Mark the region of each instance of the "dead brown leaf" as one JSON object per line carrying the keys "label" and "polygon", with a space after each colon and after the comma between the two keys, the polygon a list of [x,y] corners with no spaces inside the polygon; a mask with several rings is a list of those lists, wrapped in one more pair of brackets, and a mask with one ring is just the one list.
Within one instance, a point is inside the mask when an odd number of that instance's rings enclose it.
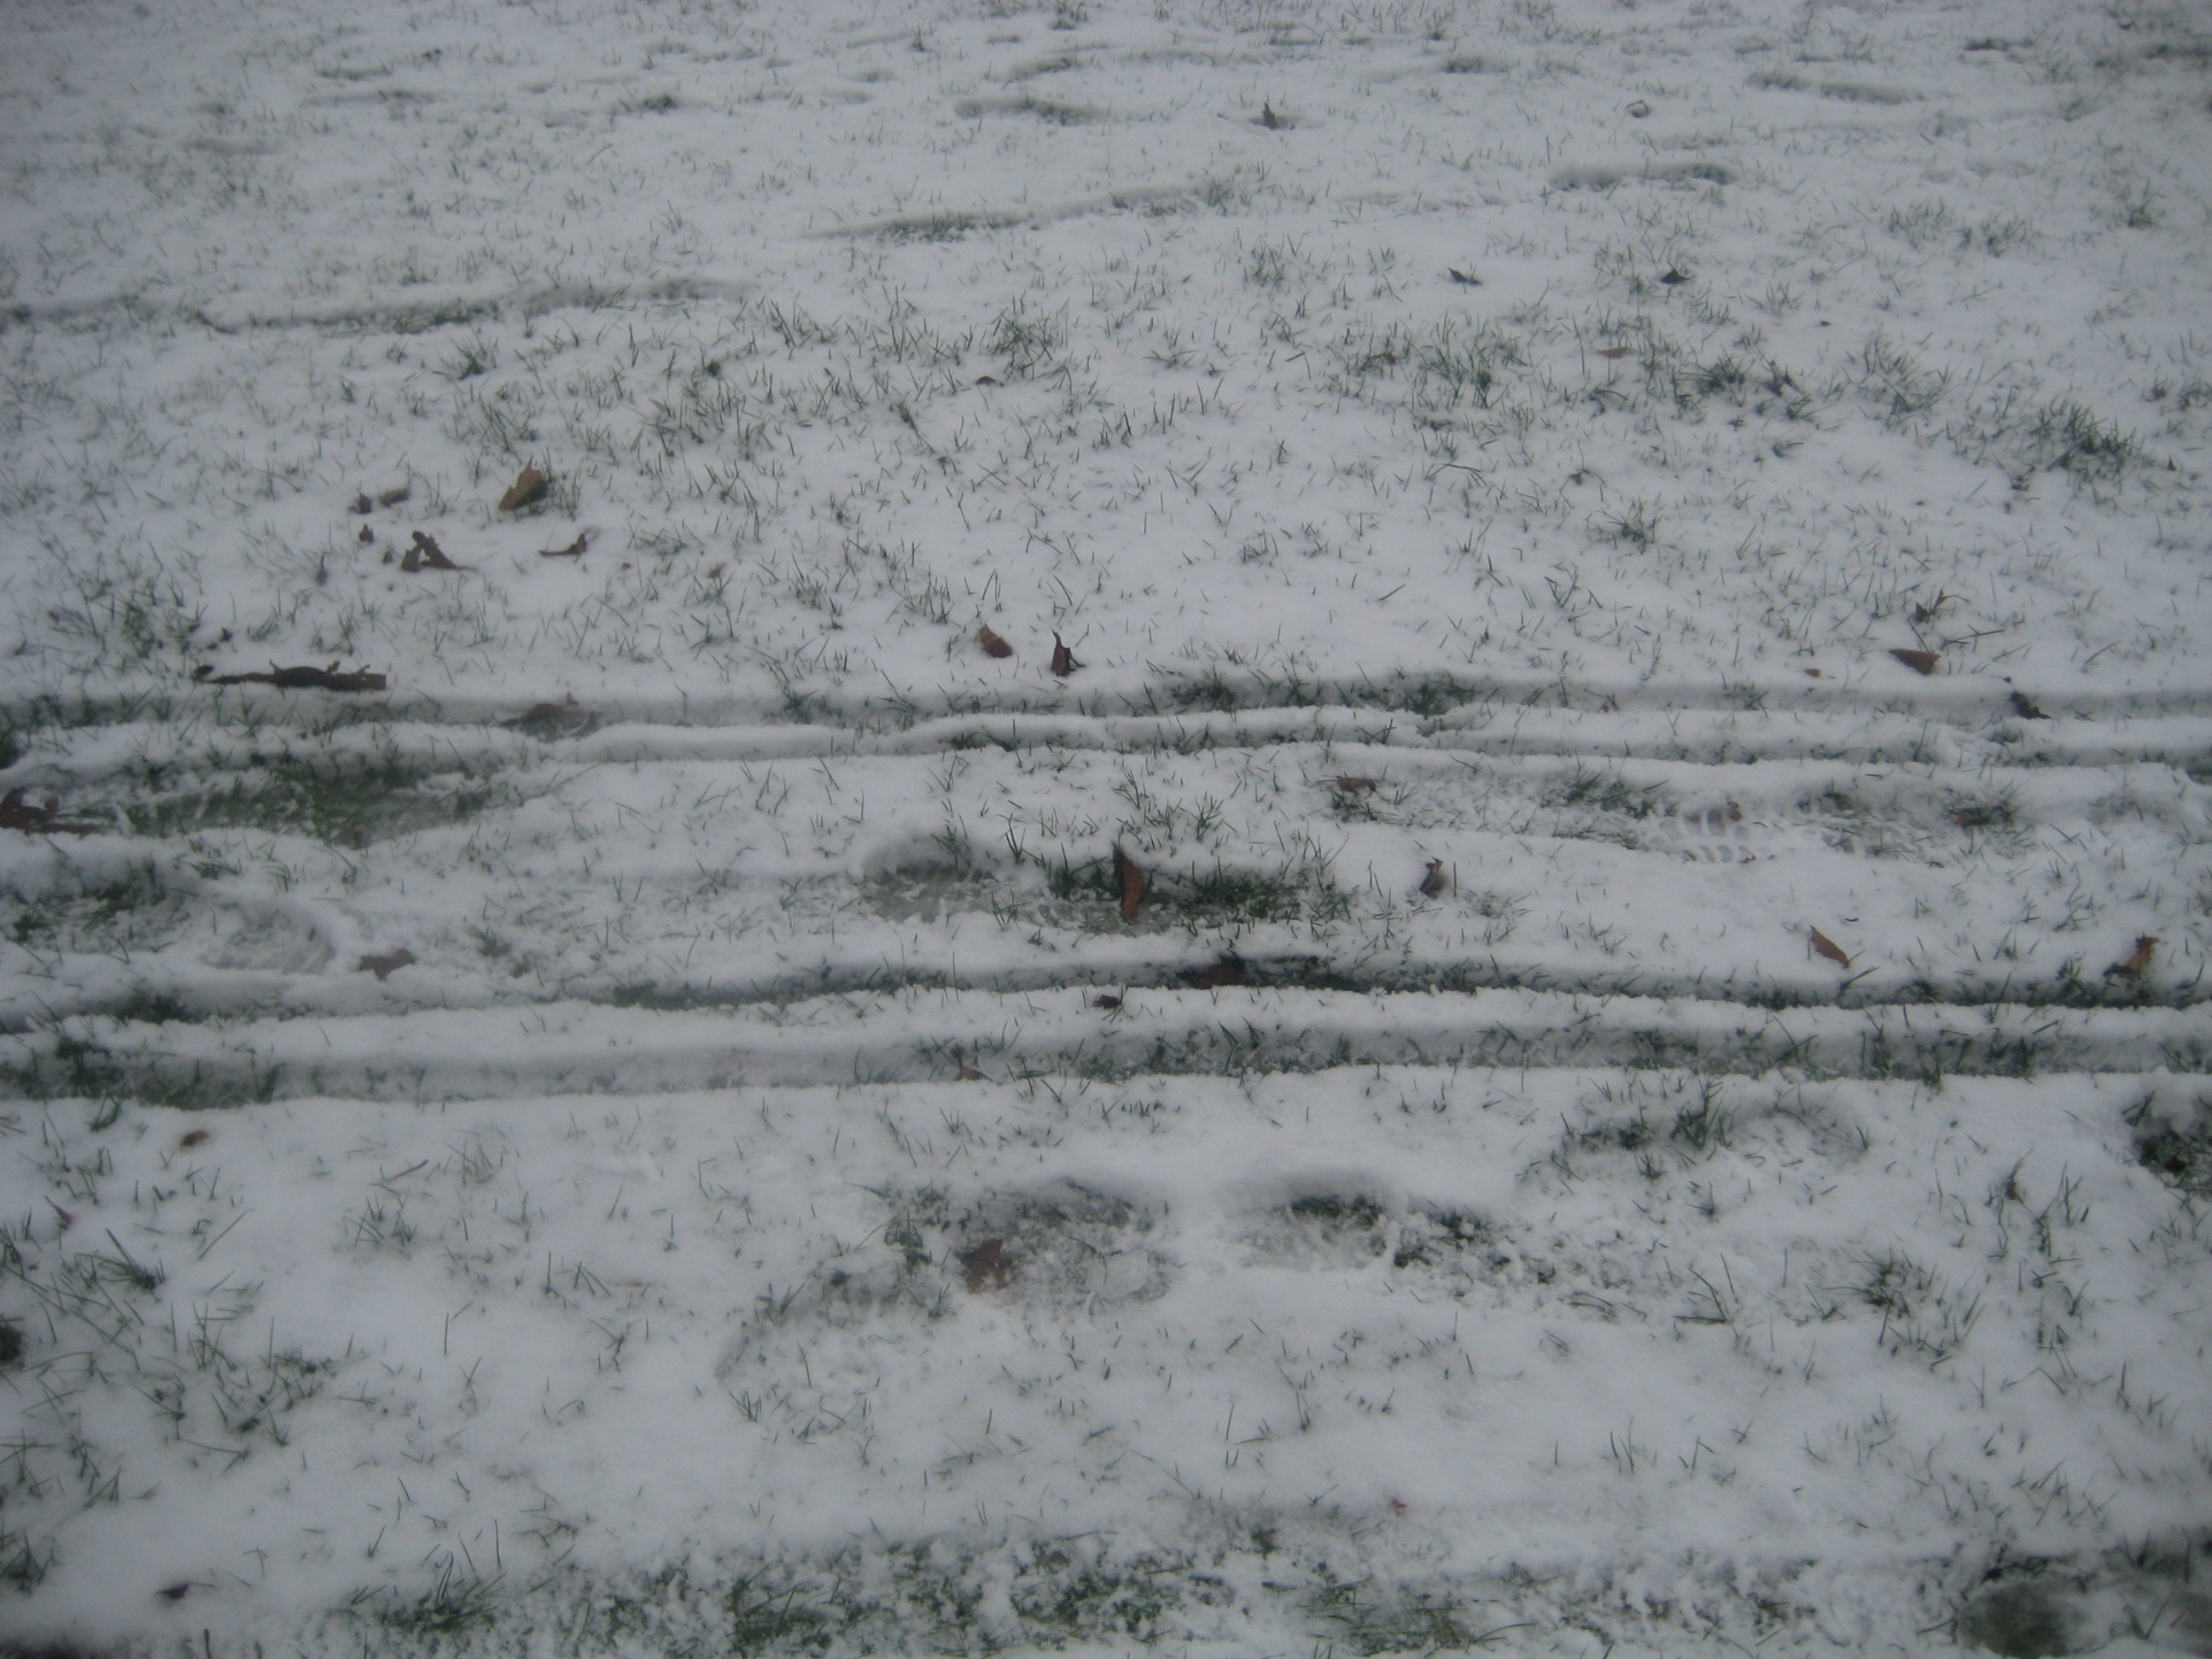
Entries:
{"label": "dead brown leaf", "polygon": [[377,497],[377,504],[386,508],[409,501],[411,492],[410,486],[403,484],[383,491]]}
{"label": "dead brown leaf", "polygon": [[1273,110],[1271,102],[1263,100],[1263,107],[1260,122],[1267,130],[1273,131],[1279,129],[1283,124],[1280,117]]}
{"label": "dead brown leaf", "polygon": [[1006,1255],[1003,1238],[985,1239],[958,1255],[965,1273],[967,1288],[972,1292],[1004,1288],[1010,1283],[1014,1264]]}
{"label": "dead brown leaf", "polygon": [[364,955],[359,959],[359,970],[373,972],[380,981],[386,980],[391,973],[416,962],[411,951],[404,948],[385,955]]}
{"label": "dead brown leaf", "polygon": [[1922,649],[1893,648],[1889,653],[1893,658],[1923,676],[1929,676],[1934,674],[1941,661],[1940,653]]}
{"label": "dead brown leaf", "polygon": [[1093,1000],[1093,1007],[1109,1012],[1120,1009],[1123,1005],[1123,998],[1109,994],[1099,995]]}
{"label": "dead brown leaf", "polygon": [[358,543],[363,545],[373,544],[375,539],[375,532],[368,526],[365,525],[361,527],[357,538]]}
{"label": "dead brown leaf", "polygon": [[1834,962],[1847,969],[1850,967],[1851,958],[1843,949],[1816,927],[1811,927],[1808,931],[1811,948],[1822,957]]}
{"label": "dead brown leaf", "polygon": [[2146,936],[2136,937],[2132,953],[2123,961],[2114,963],[2106,970],[2107,975],[2118,974],[2132,977],[2139,976],[2150,966],[2155,950],[2160,940],[2158,936]]}
{"label": "dead brown leaf", "polygon": [[412,544],[403,556],[401,567],[404,571],[412,573],[419,569],[459,570],[465,568],[453,562],[445,555],[436,540],[426,532],[418,530],[412,533]]}
{"label": "dead brown leaf", "polygon": [[1207,989],[1251,986],[1254,982],[1241,961],[1232,957],[1225,957],[1192,975],[1192,981],[1198,988]]}
{"label": "dead brown leaf", "polygon": [[374,510],[375,503],[365,491],[357,494],[349,505],[351,511],[357,514],[367,514]]}
{"label": "dead brown leaf", "polygon": [[195,671],[193,678],[199,683],[218,685],[264,683],[282,690],[319,689],[338,692],[383,691],[387,686],[386,675],[364,672],[338,673],[335,662],[325,669],[307,665],[278,667],[273,665],[270,672],[254,672],[229,675],[215,675],[205,665]]}
{"label": "dead brown leaf", "polygon": [[179,1149],[186,1149],[201,1145],[211,1139],[211,1132],[204,1128],[198,1128],[187,1132],[179,1138],[178,1146]]}
{"label": "dead brown leaf", "polygon": [[1599,349],[1595,355],[1608,360],[1617,361],[1630,356],[1630,349],[1624,347],[1608,347]]}
{"label": "dead brown leaf", "polygon": [[1468,286],[1481,286],[1481,279],[1468,271],[1447,266],[1448,275],[1455,283]]}
{"label": "dead brown leaf", "polygon": [[1449,890],[1451,885],[1450,878],[1445,872],[1443,861],[1438,858],[1427,860],[1426,872],[1419,884],[1419,891],[1425,896],[1436,897]]}
{"label": "dead brown leaf", "polygon": [[1014,647],[1004,638],[987,624],[980,628],[977,635],[977,642],[987,656],[997,659],[1009,658],[1014,654]]}
{"label": "dead brown leaf", "polygon": [[563,548],[540,550],[541,556],[554,557],[579,557],[584,554],[587,548],[589,532],[580,531],[572,544]]}
{"label": "dead brown leaf", "polygon": [[2018,690],[2014,690],[2009,695],[2009,701],[2015,714],[2021,718],[2031,720],[2043,720],[2050,718],[2034,701]]}
{"label": "dead brown leaf", "polygon": [[546,474],[535,466],[526,466],[497,502],[497,511],[510,512],[538,501],[548,492],[550,481]]}
{"label": "dead brown leaf", "polygon": [[1133,918],[1137,914],[1146,896],[1148,882],[1146,872],[1131,859],[1117,844],[1113,849],[1113,868],[1120,898],[1121,913],[1125,919]]}
{"label": "dead brown leaf", "polygon": [[968,1061],[963,1047],[954,1043],[949,1051],[955,1062],[958,1078],[963,1081],[985,1081],[983,1073]]}
{"label": "dead brown leaf", "polygon": [[29,833],[88,835],[96,833],[105,827],[93,822],[59,820],[58,799],[50,796],[41,806],[26,803],[22,788],[11,789],[0,802],[0,828],[18,830]]}
{"label": "dead brown leaf", "polygon": [[46,1200],[59,1218],[61,1231],[66,1231],[74,1223],[76,1219],[74,1213],[49,1197]]}
{"label": "dead brown leaf", "polygon": [[1057,677],[1065,678],[1085,665],[1076,659],[1056,631],[1054,635],[1054,645],[1050,661],[1051,672]]}

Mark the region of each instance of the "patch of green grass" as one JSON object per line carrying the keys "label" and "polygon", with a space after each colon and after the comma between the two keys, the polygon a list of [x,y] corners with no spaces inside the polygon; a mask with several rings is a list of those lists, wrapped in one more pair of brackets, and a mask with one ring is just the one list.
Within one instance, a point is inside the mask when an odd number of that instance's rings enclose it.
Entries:
{"label": "patch of green grass", "polygon": [[2009,787],[1989,796],[1953,795],[1945,801],[1945,811],[1959,827],[1970,830],[2008,830],[2019,824],[2018,789]]}
{"label": "patch of green grass", "polygon": [[0,1528],[0,1586],[18,1595],[27,1595],[37,1588],[54,1564],[55,1555],[50,1544],[42,1552],[26,1532]]}
{"label": "patch of green grass", "polygon": [[1881,1314],[1881,1345],[1895,1355],[1911,1354],[1933,1368],[1954,1354],[1978,1318],[1982,1305],[1979,1297],[1949,1287],[1937,1273],[1894,1247],[1865,1259],[1863,1276],[1856,1289],[1863,1303]]}
{"label": "patch of green grass", "polygon": [[395,1631],[413,1636],[447,1636],[489,1621],[495,1611],[498,1574],[487,1577],[471,1571],[459,1570],[450,1559],[444,1562],[438,1582],[410,1602],[380,1613],[379,1622]]}
{"label": "patch of green grass", "polygon": [[2212,1198],[2212,1121],[2207,1121],[2187,1131],[2161,1126],[2137,1134],[2134,1147],[2138,1162],[2177,1191],[2196,1200]]}
{"label": "patch of green grass", "polygon": [[1577,764],[1566,778],[1544,793],[1541,804],[1553,808],[1569,807],[1623,814],[1636,819],[1648,818],[1659,810],[1659,785],[1638,788],[1627,783],[1619,768],[1593,768]]}
{"label": "patch of green grass", "polygon": [[2030,434],[2031,452],[2041,467],[2059,469],[2081,477],[2107,481],[2116,477],[2143,456],[2140,442],[2113,422],[2099,418],[2091,410],[2078,403],[2060,399],[2038,413]]}
{"label": "patch of green grass", "polygon": [[182,1073],[163,1074],[155,1060],[115,1054],[96,1038],[58,1032],[48,1054],[31,1055],[0,1068],[0,1086],[29,1099],[83,1098],[111,1103],[128,1102],[185,1111],[213,1110],[269,1102],[275,1095],[283,1070],[250,1063],[244,1073],[205,1071],[198,1061]]}
{"label": "patch of green grass", "polygon": [[1026,378],[1045,369],[1066,349],[1069,321],[1064,312],[1032,312],[1018,296],[984,329],[981,349],[1002,361],[1010,377]]}
{"label": "patch of green grass", "polygon": [[1709,1156],[1729,1145],[1733,1121],[1731,1113],[1714,1103],[1714,1091],[1709,1082],[1698,1103],[1679,1109],[1668,1138],[1670,1143],[1702,1156]]}
{"label": "patch of green grass", "polygon": [[1299,1197],[1285,1206],[1286,1213],[1296,1218],[1335,1227],[1370,1231],[1380,1224],[1384,1212],[1374,1199],[1360,1194],[1321,1194]]}
{"label": "patch of green grass", "polygon": [[1895,429],[1909,426],[1916,418],[1933,409],[1948,391],[1951,376],[1947,370],[1929,370],[1886,334],[1878,331],[1867,338],[1856,361],[1847,372],[1857,390],[1877,407],[1886,424]]}
{"label": "patch of green grass", "polygon": [[1486,1245],[1495,1237],[1496,1230],[1486,1218],[1453,1208],[1415,1212],[1401,1232],[1392,1265],[1401,1268],[1427,1263]]}
{"label": "patch of green grass", "polygon": [[1365,1595],[1370,1586],[1364,1583],[1328,1587],[1309,1604],[1312,1613],[1332,1627],[1351,1652],[1367,1659],[1383,1654],[1407,1653],[1431,1654],[1466,1651],[1487,1644],[1518,1626],[1510,1623],[1480,1631],[1464,1617],[1466,1610],[1451,1601],[1418,1594],[1388,1599]]}
{"label": "patch of green grass", "polygon": [[133,865],[119,874],[87,882],[72,891],[0,887],[0,927],[15,944],[29,948],[48,948],[63,944],[72,950],[110,950],[123,951],[156,947],[172,935],[180,919],[179,907],[163,869],[149,862]]}
{"label": "patch of green grass", "polygon": [[289,750],[250,756],[251,772],[204,788],[158,795],[133,811],[133,823],[142,835],[169,836],[205,828],[239,827],[302,835],[329,844],[351,847],[465,821],[494,805],[512,802],[513,792],[484,777],[461,777],[434,762],[392,754],[307,754]]}
{"label": "patch of green grass", "polygon": [[1142,1561],[1109,1567],[1075,1560],[1066,1548],[1047,1546],[1030,1556],[1011,1595],[1014,1610],[1035,1636],[1059,1642],[1112,1634],[1149,1643],[1159,1635],[1161,1620],[1177,1602],[1182,1571],[1174,1563]]}
{"label": "patch of green grass", "polygon": [[2015,1582],[1987,1590],[1961,1609],[1955,1625],[1961,1646],[1983,1649],[2008,1659],[2039,1659],[2079,1651],[2080,1630],[2063,1601],[2048,1586],[2033,1582]]}
{"label": "patch of green grass", "polygon": [[742,1658],[768,1652],[818,1651],[828,1645],[836,1624],[832,1614],[800,1598],[800,1587],[794,1585],[778,1591],[762,1587],[757,1576],[740,1581],[726,1596],[727,1634],[732,1650]]}
{"label": "patch of green grass", "polygon": [[1219,865],[1186,881],[1181,896],[1183,906],[1190,909],[1218,914],[1222,918],[1253,923],[1296,917],[1304,910],[1310,889],[1290,875],[1279,872],[1231,868]]}

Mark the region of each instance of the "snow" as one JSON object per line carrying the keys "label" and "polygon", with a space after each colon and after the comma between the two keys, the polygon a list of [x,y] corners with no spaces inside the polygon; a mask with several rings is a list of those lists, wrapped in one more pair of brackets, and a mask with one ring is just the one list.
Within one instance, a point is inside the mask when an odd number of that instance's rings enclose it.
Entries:
{"label": "snow", "polygon": [[[945,1652],[2212,1653],[2203,1199],[2212,1190],[2211,856],[2201,262],[2212,27],[2197,7],[1624,0],[625,5],[88,3],[6,15],[1,280],[0,989],[0,1652]],[[308,666],[382,690],[237,681]],[[534,465],[544,500],[495,504]]]}

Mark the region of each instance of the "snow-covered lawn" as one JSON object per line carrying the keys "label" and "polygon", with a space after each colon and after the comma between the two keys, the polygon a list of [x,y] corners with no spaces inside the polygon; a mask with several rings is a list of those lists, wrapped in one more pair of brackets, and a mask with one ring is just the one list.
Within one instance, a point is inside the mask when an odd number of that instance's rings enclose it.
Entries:
{"label": "snow-covered lawn", "polygon": [[1074,1651],[1227,1655],[2212,1652],[2212,692],[2207,601],[2212,15],[2199,6],[1510,0],[1510,3],[79,3],[0,15],[0,1652],[329,1655]]}

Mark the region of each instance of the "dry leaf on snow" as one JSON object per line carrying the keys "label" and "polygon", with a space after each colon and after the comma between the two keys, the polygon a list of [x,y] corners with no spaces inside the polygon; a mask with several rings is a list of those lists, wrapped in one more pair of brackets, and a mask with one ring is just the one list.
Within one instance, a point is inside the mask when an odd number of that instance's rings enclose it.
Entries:
{"label": "dry leaf on snow", "polygon": [[2009,701],[2015,714],[2022,719],[2042,720],[2050,718],[2035,702],[2019,690],[2014,689],[2009,695]]}
{"label": "dry leaf on snow", "polygon": [[568,547],[562,548],[540,550],[540,556],[553,557],[579,557],[586,550],[589,532],[579,532],[574,541]]}
{"label": "dry leaf on snow", "polygon": [[2136,937],[2132,953],[2124,960],[2112,964],[2106,970],[2107,975],[2118,974],[2132,977],[2139,976],[2150,966],[2156,947],[2161,942],[2158,937],[2147,935]]}
{"label": "dry leaf on snow", "polygon": [[1085,665],[1075,657],[1056,631],[1054,635],[1054,645],[1050,661],[1051,672],[1058,677],[1065,678]]}
{"label": "dry leaf on snow", "polygon": [[335,662],[325,669],[307,665],[278,667],[272,664],[270,672],[253,672],[228,675],[215,675],[206,665],[196,670],[192,678],[199,683],[224,686],[247,684],[265,684],[282,690],[319,689],[338,692],[381,691],[386,689],[386,675],[364,672],[340,673]]}
{"label": "dry leaf on snow", "polygon": [[535,466],[526,466],[517,477],[513,485],[500,498],[497,507],[500,512],[509,512],[536,501],[547,493],[550,482],[546,474]]}
{"label": "dry leaf on snow", "polygon": [[1146,873],[1117,844],[1113,850],[1114,874],[1119,894],[1121,913],[1125,919],[1135,917],[1143,902],[1148,884]]}
{"label": "dry leaf on snow", "polygon": [[1815,927],[1808,929],[1811,947],[1819,954],[1848,969],[1850,966],[1850,957],[1843,949]]}
{"label": "dry leaf on snow", "polygon": [[1903,648],[1893,648],[1890,653],[1893,657],[1923,676],[1933,675],[1940,663],[1941,658],[1938,653],[1918,649]]}
{"label": "dry leaf on snow", "polygon": [[1000,1237],[983,1240],[970,1249],[960,1253],[959,1260],[965,1272],[967,1288],[972,1292],[979,1292],[987,1289],[1003,1288],[1010,1282],[1013,1264],[1005,1251],[1005,1241]]}
{"label": "dry leaf on snow", "polygon": [[404,571],[411,573],[422,568],[445,570],[459,570],[464,568],[453,562],[443,553],[438,543],[426,532],[418,530],[412,533],[412,544],[404,556],[401,567]]}
{"label": "dry leaf on snow", "polygon": [[386,955],[363,955],[359,961],[359,969],[374,973],[380,981],[386,980],[391,973],[416,961],[410,951],[404,948]]}
{"label": "dry leaf on snow", "polygon": [[1445,873],[1443,861],[1438,858],[1427,860],[1426,872],[1419,884],[1419,890],[1424,896],[1435,897],[1448,890],[1451,885],[1450,878]]}
{"label": "dry leaf on snow", "polygon": [[1254,982],[1241,961],[1232,957],[1224,957],[1215,963],[1196,971],[1191,977],[1197,988],[1206,989],[1251,986]]}
{"label": "dry leaf on snow", "polygon": [[1000,659],[1012,657],[1015,648],[1004,638],[987,624],[980,628],[976,636],[978,643],[987,656]]}
{"label": "dry leaf on snow", "polygon": [[96,833],[106,826],[89,822],[61,820],[58,817],[58,800],[50,796],[41,806],[26,803],[22,788],[11,789],[0,802],[0,828],[13,829],[32,833],[64,833],[79,835]]}

